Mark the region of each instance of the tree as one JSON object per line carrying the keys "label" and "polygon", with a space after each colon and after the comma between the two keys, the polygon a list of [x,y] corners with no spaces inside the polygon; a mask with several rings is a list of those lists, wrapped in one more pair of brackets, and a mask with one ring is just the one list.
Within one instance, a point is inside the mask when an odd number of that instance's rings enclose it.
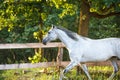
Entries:
{"label": "tree", "polygon": [[[43,21],[43,11],[41,7],[44,3],[45,0],[41,1],[19,1],[9,0],[11,1],[6,0],[2,0],[1,2],[0,0],[0,16],[0,35],[0,42],[5,43],[20,43],[41,41],[42,39],[43,34],[41,34],[45,31],[42,31]],[[5,56],[9,57],[6,59],[8,60],[3,60],[1,57],[1,63],[13,63],[18,61],[19,62],[23,61],[26,62],[28,61],[27,57],[30,56],[32,56],[34,54],[34,50],[30,49],[26,49],[21,51],[15,50],[9,50],[3,51],[6,53],[12,53],[12,57],[11,54],[8,54],[10,55],[5,54],[1,56],[0,57]],[[25,53],[30,53],[30,55],[29,55]],[[35,52],[37,55],[37,50]],[[19,53],[21,54],[16,54]],[[19,55],[21,56],[16,56]]]}
{"label": "tree", "polygon": [[[0,5],[0,38],[1,36],[0,41],[2,43],[19,43],[37,42],[41,42],[42,38],[45,33],[49,29],[49,25],[50,27],[52,23],[57,24],[63,23],[62,18],[63,17],[67,15],[71,15],[75,14],[74,10],[76,7],[75,5],[67,3],[65,0],[64,1],[58,0],[50,0],[52,1],[46,0],[24,0],[1,0],[0,3],[1,7]],[[1,57],[1,62],[4,63],[14,63],[16,59],[17,60],[21,62],[20,60],[24,60],[26,62],[29,60],[25,59],[29,56],[33,55],[34,51],[28,50],[24,50],[20,52],[21,51],[11,50],[6,50],[6,52],[4,51],[5,53],[12,53],[12,56],[10,57],[11,54],[10,55],[4,54],[6,55],[0,56],[0,57],[7,56],[9,59],[2,61],[3,60]],[[38,51],[40,50],[35,50],[36,54],[35,58],[38,54]],[[20,56],[16,56],[20,54],[16,54],[19,53],[23,53]],[[24,54],[25,53],[31,53],[30,55]],[[60,4],[61,6],[61,8],[59,8],[59,6]],[[32,58],[29,59],[33,60]],[[37,62],[37,61],[38,60],[34,61]],[[57,5],[58,3],[59,5]],[[40,54],[42,54],[41,52]],[[51,57],[50,55],[49,57]],[[71,20],[72,22],[72,19]],[[33,57],[34,59],[34,56]],[[18,58],[19,57],[19,60]]]}
{"label": "tree", "polygon": [[[88,27],[91,17],[103,18],[114,15],[119,15],[120,11],[120,7],[119,0],[109,0],[111,1],[105,0],[99,0],[101,1],[95,0],[1,0],[0,3],[0,43],[16,43],[37,42],[41,42],[43,36],[48,30],[51,25],[51,24],[60,25],[61,25],[73,31],[77,32],[82,35],[87,36],[88,32]],[[11,50],[6,50],[5,53],[11,52],[8,53],[13,53],[11,54],[13,55],[11,61],[16,62],[13,60],[23,60],[27,58],[25,57],[32,56],[34,52],[34,50],[24,50],[20,53],[23,53],[19,57],[19,59],[16,58],[18,57],[16,53],[21,52],[19,51]],[[30,55],[24,54],[25,52],[31,53]],[[51,58],[51,55],[49,55],[48,54],[49,58]],[[117,25],[119,25],[119,22],[117,22]],[[6,54],[5,56],[11,56]],[[47,56],[48,55],[46,54],[43,56]],[[1,62],[3,57],[1,55],[0,57],[2,57]],[[116,19],[114,20],[118,20],[118,21],[120,20]],[[7,61],[2,62],[4,63]],[[95,25],[98,26],[98,25],[99,24]],[[27,60],[24,61],[27,62]],[[49,52],[51,51],[46,51]],[[80,21],[79,19],[80,17]],[[78,25],[79,23],[79,27]]]}
{"label": "tree", "polygon": [[104,18],[115,15],[120,15],[120,1],[118,0],[81,0],[81,5],[80,9],[81,7],[80,12],[80,22],[79,26],[78,33],[82,35],[87,36],[88,32],[88,28],[89,22],[91,17],[100,18]]}

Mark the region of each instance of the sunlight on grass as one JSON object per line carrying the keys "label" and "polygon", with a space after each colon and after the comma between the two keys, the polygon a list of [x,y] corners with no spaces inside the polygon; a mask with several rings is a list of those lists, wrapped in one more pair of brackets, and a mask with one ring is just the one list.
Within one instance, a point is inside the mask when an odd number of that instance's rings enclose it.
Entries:
{"label": "sunlight on grass", "polygon": [[[0,80],[59,80],[59,73],[57,68],[55,67],[51,67],[49,68],[40,68],[24,69],[8,70],[1,70],[0,73]],[[88,67],[90,74],[93,80],[107,80],[107,79],[111,74],[113,69],[111,68],[113,67],[103,66],[105,67],[101,66],[103,67],[95,66],[90,66],[92,67]],[[76,68],[75,68],[71,70],[66,74],[64,75],[69,78],[68,79],[68,80],[88,80],[85,74],[83,73],[85,72],[81,72],[80,75],[76,75]],[[116,80],[120,79],[120,72],[118,72],[114,79],[115,80]],[[67,79],[63,79],[63,80],[67,80]]]}

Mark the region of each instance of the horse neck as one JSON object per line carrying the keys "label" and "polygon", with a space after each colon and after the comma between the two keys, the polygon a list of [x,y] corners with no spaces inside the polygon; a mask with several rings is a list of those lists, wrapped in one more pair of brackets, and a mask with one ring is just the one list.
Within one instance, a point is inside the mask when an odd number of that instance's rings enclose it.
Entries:
{"label": "horse neck", "polygon": [[64,31],[57,29],[56,32],[58,36],[59,39],[64,43],[67,48],[71,48],[72,47],[72,43],[73,45],[76,41],[70,38]]}

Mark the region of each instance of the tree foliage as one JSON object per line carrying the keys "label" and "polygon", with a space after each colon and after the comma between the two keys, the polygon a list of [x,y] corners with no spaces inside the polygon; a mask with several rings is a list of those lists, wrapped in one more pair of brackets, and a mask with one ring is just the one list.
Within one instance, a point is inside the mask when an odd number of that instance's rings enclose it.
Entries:
{"label": "tree foliage", "polygon": [[[66,1],[59,2],[62,7],[57,7],[58,2],[55,2],[56,0],[47,1],[43,0],[34,1],[26,0],[16,1],[12,0],[8,1],[9,0],[4,0],[0,2],[0,16],[1,14],[0,19],[0,43],[23,43],[36,42],[40,42],[42,38],[42,37],[49,28],[50,25],[51,27],[51,24],[63,24],[63,22],[65,26],[67,26],[71,23],[67,23],[67,20],[62,20],[64,19],[62,18],[67,19],[71,22],[76,19],[74,18],[72,18],[71,15],[74,15],[76,8],[74,11],[73,7],[75,7],[75,5],[67,3]],[[40,56],[41,55],[41,52],[37,51],[35,51],[32,49],[26,49],[21,51],[19,50],[7,50],[5,51],[1,50],[0,52],[2,55],[0,61],[1,59],[1,63],[13,63],[17,61],[20,62],[22,62],[22,59],[25,63],[26,62],[28,61],[28,57],[31,62],[33,61],[37,62],[42,60],[42,57],[38,56],[38,52]],[[7,59],[5,60],[3,59],[6,55]],[[71,19],[70,21],[68,18],[69,16]],[[36,56],[40,58],[36,59]],[[7,53],[10,53],[8,56]],[[64,4],[64,6],[61,5]],[[3,54],[4,51],[4,56]],[[30,55],[27,54],[29,53]],[[35,52],[35,56],[34,54]]]}
{"label": "tree foliage", "polygon": [[115,22],[114,22],[116,19],[117,18],[113,16],[113,17],[106,18],[104,19],[100,19],[92,18],[90,22],[90,27],[89,28],[90,32],[89,30],[89,36],[92,38],[97,38],[95,39],[101,38],[99,39],[103,38],[116,37],[120,37],[119,32],[120,34],[120,26],[117,26],[119,25]]}
{"label": "tree foliage", "polygon": [[[85,20],[87,16],[88,15],[84,14],[81,17],[80,11],[85,10],[80,8],[82,8],[81,5],[82,3],[86,4],[82,7],[84,8],[84,6],[89,9],[87,11],[91,18],[92,17],[103,18],[114,15],[119,15],[120,13],[120,1],[118,0],[74,0],[76,1],[68,0],[1,0],[0,3],[0,43],[22,43],[37,42],[41,42],[43,36],[48,30],[51,25],[51,24],[60,25],[65,27],[73,31],[78,32],[78,28],[80,23],[80,20],[79,19]],[[0,62],[2,63],[6,63],[25,62],[31,61],[37,62],[45,59],[40,59],[42,58],[41,55],[45,57],[53,58],[54,55],[52,55],[54,51],[47,50],[47,52],[43,51],[46,53],[49,53],[47,54],[42,54],[41,52],[33,50],[34,49],[25,49],[23,50],[1,50],[0,53]],[[113,36],[119,36],[120,32],[119,25],[119,19],[116,17],[111,17],[113,18],[108,18],[100,20],[95,18],[93,18],[90,20],[89,33],[89,37],[96,38],[108,37]],[[8,59],[4,60],[5,56]],[[40,56],[38,56],[38,52],[40,55]],[[82,31],[84,31],[83,28]],[[57,50],[56,48],[55,51]],[[10,53],[9,55],[7,54]],[[28,59],[29,56],[29,61]]]}
{"label": "tree foliage", "polygon": [[[106,12],[108,10],[108,12],[110,11],[110,12],[113,12],[113,11],[119,12],[120,11],[120,8],[119,7],[120,7],[119,5],[120,2],[119,0],[99,0],[99,1],[98,0],[89,0],[89,2],[91,2],[92,5],[91,5],[91,10],[93,8],[95,12],[97,12],[99,13],[104,11],[105,13],[101,13],[102,14],[108,13]],[[114,10],[112,11],[112,10]],[[110,8],[111,8],[111,9]],[[110,10],[109,9],[110,9]]]}
{"label": "tree foliage", "polygon": [[82,35],[87,36],[89,23],[91,17],[100,18],[104,18],[115,15],[120,15],[120,5],[119,7],[120,1],[118,0],[108,0],[110,1],[106,0],[98,0],[100,1],[96,0],[81,0],[81,4],[80,9],[81,7],[80,12],[80,25],[79,23],[78,33]]}

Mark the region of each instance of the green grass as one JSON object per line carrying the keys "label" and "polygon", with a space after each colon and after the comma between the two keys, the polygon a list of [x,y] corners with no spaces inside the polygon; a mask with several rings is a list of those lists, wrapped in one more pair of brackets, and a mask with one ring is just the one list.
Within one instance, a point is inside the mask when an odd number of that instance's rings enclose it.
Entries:
{"label": "green grass", "polygon": [[[57,68],[56,67],[52,67],[50,68],[45,68],[47,69],[41,68],[36,68],[28,69],[24,69],[8,70],[1,70],[0,73],[0,80],[59,80],[59,73]],[[112,67],[102,67],[96,66],[94,67],[88,67],[90,74],[93,80],[107,80],[107,79],[112,73],[112,69],[113,71]],[[85,72],[82,72],[78,75],[76,75],[76,68],[75,68],[71,70],[66,74],[64,75],[69,79],[62,79],[65,80],[88,80],[85,74],[83,73]],[[120,79],[119,75],[120,77],[120,72],[118,72],[114,79],[114,80],[118,80]]]}

